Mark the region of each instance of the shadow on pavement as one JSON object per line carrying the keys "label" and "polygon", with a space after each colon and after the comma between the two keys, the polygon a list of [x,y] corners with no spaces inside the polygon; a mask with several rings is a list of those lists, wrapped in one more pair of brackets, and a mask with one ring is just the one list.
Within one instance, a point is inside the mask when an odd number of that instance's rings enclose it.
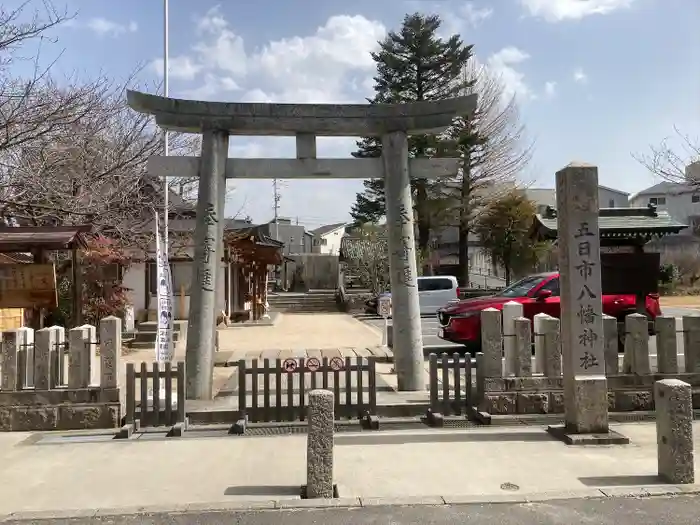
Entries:
{"label": "shadow on pavement", "polygon": [[580,482],[587,486],[592,486],[597,487],[606,486],[610,487],[617,486],[634,486],[655,485],[666,484],[658,475],[621,475],[619,476],[603,476],[581,477],[578,478]]}
{"label": "shadow on pavement", "polygon": [[226,488],[223,495],[232,496],[300,496],[300,486],[235,486]]}
{"label": "shadow on pavement", "polygon": [[482,433],[471,431],[451,433],[437,431],[432,433],[410,434],[399,434],[335,435],[335,445],[374,445],[419,443],[478,442],[532,442],[555,441],[547,432],[534,432]]}

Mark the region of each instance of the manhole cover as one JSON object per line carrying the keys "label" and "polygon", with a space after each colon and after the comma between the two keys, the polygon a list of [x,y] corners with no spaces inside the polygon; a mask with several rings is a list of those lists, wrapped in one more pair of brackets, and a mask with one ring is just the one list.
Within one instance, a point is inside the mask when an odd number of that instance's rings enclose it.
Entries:
{"label": "manhole cover", "polygon": [[501,484],[500,487],[502,490],[511,491],[515,491],[519,490],[520,487],[518,485],[508,482]]}

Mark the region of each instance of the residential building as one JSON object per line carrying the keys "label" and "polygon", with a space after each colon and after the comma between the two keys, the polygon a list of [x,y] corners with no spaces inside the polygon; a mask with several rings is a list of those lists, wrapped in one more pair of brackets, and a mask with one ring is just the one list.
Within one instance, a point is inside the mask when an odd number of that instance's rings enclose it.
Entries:
{"label": "residential building", "polygon": [[313,253],[335,255],[339,255],[340,251],[341,241],[346,231],[347,223],[337,223],[322,226],[308,232],[313,236],[312,247]]}
{"label": "residential building", "polygon": [[269,237],[284,243],[284,254],[288,255],[312,253],[313,237],[311,233],[307,231],[303,225],[293,224],[291,220],[287,218],[278,218],[276,222],[273,220],[268,223],[260,225],[260,231]]}
{"label": "residential building", "polygon": [[697,232],[700,227],[700,186],[692,184],[668,182],[664,181],[639,192],[631,198],[632,206],[643,207],[654,205],[660,210],[666,211],[677,221],[691,226],[678,235],[692,235]]}

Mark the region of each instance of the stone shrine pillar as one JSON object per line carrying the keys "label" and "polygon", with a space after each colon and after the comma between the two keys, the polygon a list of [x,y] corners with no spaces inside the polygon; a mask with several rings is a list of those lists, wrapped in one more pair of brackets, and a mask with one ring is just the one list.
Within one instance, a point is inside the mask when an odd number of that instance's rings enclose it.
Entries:
{"label": "stone shrine pillar", "polygon": [[556,173],[556,188],[561,298],[561,343],[562,349],[566,432],[577,434],[608,432],[608,405],[605,369],[600,251],[598,188],[598,171],[596,166],[579,163],[572,163]]}
{"label": "stone shrine pillar", "polygon": [[226,163],[228,154],[229,132],[216,130],[204,130],[199,175],[198,197],[194,243],[193,278],[192,276],[186,352],[186,399],[212,400],[213,355],[216,339],[216,313],[217,297],[216,288],[223,248],[224,197],[226,182]]}
{"label": "stone shrine pillar", "polygon": [[422,334],[417,282],[417,270],[412,198],[409,171],[407,134],[401,130],[383,135],[382,155],[384,170],[386,212],[390,258],[390,276],[392,300],[393,334],[393,346],[399,391],[421,391],[425,389],[425,378]]}

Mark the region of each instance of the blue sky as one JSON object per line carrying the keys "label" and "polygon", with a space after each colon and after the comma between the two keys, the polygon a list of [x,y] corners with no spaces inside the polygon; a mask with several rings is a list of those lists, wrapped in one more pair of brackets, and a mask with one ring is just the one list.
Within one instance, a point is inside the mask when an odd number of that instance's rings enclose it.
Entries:
{"label": "blue sky", "polygon": [[[397,29],[406,12],[440,13],[445,19],[444,31],[460,33],[465,42],[473,44],[478,59],[500,76],[508,91],[516,94],[528,135],[536,141],[536,152],[522,179],[541,187],[553,187],[555,171],[574,159],[599,165],[600,183],[633,193],[657,181],[632,156],[672,135],[674,125],[690,135],[700,136],[700,2],[693,0],[506,0],[490,1],[356,0],[352,2],[333,0],[170,0],[170,95],[175,97],[230,101],[325,102],[358,102],[371,93],[373,66],[368,54],[388,29]],[[123,79],[140,66],[139,81],[152,86],[160,80],[158,60],[163,54],[162,0],[67,0],[67,7],[79,12],[73,23],[55,30],[56,43],[43,43],[43,60],[58,58],[57,71],[87,77],[101,73]],[[360,181],[286,181],[282,186],[281,214],[311,227],[346,220]],[[227,204],[227,214],[249,215],[258,222],[272,217],[272,185],[270,181],[237,181]],[[234,139],[230,156],[293,157],[294,139]],[[320,139],[319,156],[346,157],[354,145],[351,139]],[[7,8],[19,1],[3,2]]]}

